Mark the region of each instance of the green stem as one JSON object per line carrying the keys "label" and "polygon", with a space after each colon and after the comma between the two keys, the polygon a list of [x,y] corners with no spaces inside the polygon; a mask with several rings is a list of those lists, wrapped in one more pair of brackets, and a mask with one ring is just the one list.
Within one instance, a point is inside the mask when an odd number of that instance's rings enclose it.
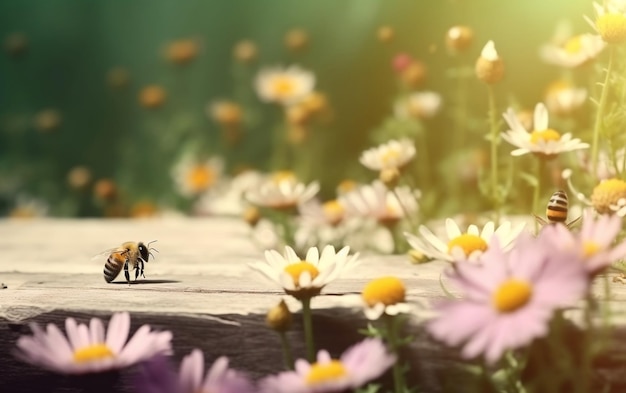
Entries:
{"label": "green stem", "polygon": [[284,124],[274,127],[273,133],[272,162],[271,164],[272,170],[283,170],[289,168],[288,149],[286,134],[286,126],[287,125]]}
{"label": "green stem", "polygon": [[417,227],[417,223],[414,216],[411,213],[408,209],[405,204],[402,200],[397,190],[397,187],[393,187],[392,191],[398,201],[398,203],[402,210],[404,214],[404,215],[408,221],[412,231],[416,229]]}
{"label": "green stem", "polygon": [[283,351],[283,358],[287,369],[292,370],[294,369],[294,360],[292,350],[288,340],[287,339],[285,332],[279,332],[281,342],[281,346]]}
{"label": "green stem", "polygon": [[583,310],[584,330],[584,334],[582,352],[581,369],[579,375],[581,380],[576,384],[581,387],[581,392],[587,392],[589,372],[591,372],[592,362],[592,346],[594,341],[593,334],[593,329],[594,329],[591,311],[594,306],[594,301],[590,293],[588,294],[585,300],[585,306]]}
{"label": "green stem", "polygon": [[596,115],[593,132],[593,136],[591,156],[592,174],[595,175],[596,173],[599,144],[599,137],[602,126],[604,113],[609,89],[608,84],[609,84],[613,61],[614,53],[614,46],[609,44],[609,58],[604,82],[602,86],[601,95]]}
{"label": "green stem", "polygon": [[[533,197],[532,211],[535,215],[538,212],[539,202],[541,194],[541,186],[543,174],[545,170],[545,163],[543,158],[539,157],[536,167],[537,167],[536,179],[537,183],[534,190]],[[538,233],[539,229],[539,224],[537,220],[535,220],[535,232]]]}
{"label": "green stem", "polygon": [[387,327],[387,337],[391,351],[396,355],[396,361],[393,366],[394,392],[397,393],[402,393],[406,391],[404,384],[404,379],[402,367],[402,363],[400,360],[400,355],[399,350],[400,346],[398,342],[399,337],[398,336],[396,318],[393,316],[385,316]]}
{"label": "green stem", "polygon": [[490,84],[488,88],[489,106],[489,112],[490,136],[491,149],[490,153],[491,161],[491,194],[495,216],[494,221],[496,226],[499,226],[500,210],[500,199],[498,183],[498,154],[497,150],[499,143],[499,133],[497,115],[497,110],[495,100],[495,95],[493,87]]}
{"label": "green stem", "polygon": [[419,122],[414,122],[417,130],[416,136],[417,142],[417,150],[419,162],[417,164],[419,173],[421,190],[425,190],[430,189],[430,171],[431,167],[430,163],[429,152],[425,135],[425,131],[423,125]]}
{"label": "green stem", "polygon": [[311,300],[310,296],[305,298],[301,299],[302,307],[303,324],[308,361],[312,363],[315,361],[315,348],[313,336],[312,318],[311,305]]}
{"label": "green stem", "polygon": [[285,245],[293,247],[295,246],[294,231],[292,226],[291,217],[291,213],[283,211],[278,211],[278,219],[283,230],[282,234],[283,236],[283,241]]}

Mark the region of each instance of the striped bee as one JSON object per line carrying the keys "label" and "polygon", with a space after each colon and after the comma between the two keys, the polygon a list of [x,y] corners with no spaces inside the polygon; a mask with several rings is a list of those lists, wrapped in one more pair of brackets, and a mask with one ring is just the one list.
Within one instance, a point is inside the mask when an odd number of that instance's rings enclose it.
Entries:
{"label": "striped bee", "polygon": [[123,268],[126,280],[130,284],[129,264],[135,271],[135,282],[140,275],[145,278],[144,273],[144,264],[148,262],[150,256],[154,257],[151,251],[159,252],[154,248],[150,248],[150,244],[154,242],[154,240],[146,245],[142,242],[124,242],[121,246],[111,250],[103,270],[105,282],[110,283],[118,276]]}
{"label": "striped bee", "polygon": [[559,190],[553,193],[546,207],[546,220],[536,215],[534,215],[536,219],[542,226],[549,224],[562,223],[569,228],[577,222],[582,217],[579,217],[568,223],[566,222],[568,215],[568,198],[566,192],[562,190]]}

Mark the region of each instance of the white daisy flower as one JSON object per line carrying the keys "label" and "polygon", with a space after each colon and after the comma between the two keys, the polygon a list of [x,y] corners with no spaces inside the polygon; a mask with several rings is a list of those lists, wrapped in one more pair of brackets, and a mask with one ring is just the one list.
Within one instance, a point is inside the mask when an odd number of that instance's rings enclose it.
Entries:
{"label": "white daisy flower", "polygon": [[548,111],[543,103],[538,103],[535,108],[534,115],[534,131],[528,133],[516,115],[512,108],[508,108],[507,112],[502,115],[511,129],[502,134],[502,138],[518,148],[512,151],[511,155],[516,156],[531,153],[547,158],[551,158],[561,153],[588,148],[589,144],[581,142],[579,138],[572,138],[572,134],[568,133],[562,135],[552,129],[548,128]]}
{"label": "white daisy flower", "polygon": [[373,148],[368,149],[361,154],[359,162],[369,169],[377,171],[392,169],[402,169],[412,160],[416,153],[414,142],[407,138],[397,140],[392,140]]}
{"label": "white daisy flower", "polygon": [[587,90],[584,88],[576,88],[569,83],[564,81],[557,81],[550,84],[545,95],[545,101],[549,112],[559,115],[566,115],[571,113],[582,106],[585,102],[587,98]]}
{"label": "white daisy flower", "polygon": [[250,189],[245,193],[246,199],[253,204],[262,207],[267,207],[278,210],[291,210],[313,198],[318,192],[320,187],[318,182],[313,182],[308,185],[298,182],[293,175],[270,176],[263,180],[256,188]]}
{"label": "white daisy flower", "polygon": [[618,44],[624,42],[626,39],[626,15],[621,2],[611,1],[606,2],[602,5],[595,2],[593,4],[596,16],[595,21],[593,21],[585,15],[584,18],[596,31],[606,43],[613,44]]}
{"label": "white daisy flower", "polygon": [[255,86],[257,93],[262,101],[269,102],[276,102],[285,105],[292,104],[304,98],[313,91],[315,83],[315,76],[312,72],[304,70],[296,66],[292,66],[285,68],[276,67],[274,68],[267,68],[260,71],[255,80]]}
{"label": "white daisy flower", "polygon": [[412,118],[419,119],[424,119],[431,118],[439,112],[442,104],[442,99],[440,94],[432,91],[426,91],[413,93],[404,98],[397,100],[394,106],[394,113],[397,118],[402,119]]}
{"label": "white daisy flower", "polygon": [[414,249],[431,258],[453,262],[457,262],[466,260],[477,261],[488,248],[492,238],[496,237],[501,247],[507,249],[512,247],[515,240],[526,226],[524,222],[513,226],[511,222],[505,220],[496,230],[495,223],[491,221],[486,223],[480,231],[477,225],[470,225],[466,232],[462,232],[456,222],[449,217],[445,221],[446,238],[442,240],[430,231],[426,226],[422,225],[418,229],[420,237],[407,232],[403,233],[407,240]]}
{"label": "white daisy flower", "polygon": [[24,361],[61,374],[77,374],[94,373],[123,368],[160,354],[165,355],[172,354],[171,341],[172,335],[170,331],[158,332],[151,331],[149,325],[144,325],[139,328],[131,339],[127,342],[130,326],[130,317],[127,312],[113,314],[111,318],[106,333],[102,321],[97,318],[92,318],[89,325],[79,324],[72,318],[66,318],[66,337],[56,325],[50,323],[45,331],[36,324],[30,324],[34,335],[20,337],[17,342],[18,352],[17,356]]}
{"label": "white daisy flower", "polygon": [[248,265],[253,269],[260,272],[272,281],[282,287],[286,293],[300,300],[319,295],[323,287],[337,278],[347,269],[355,266],[359,253],[349,256],[350,247],[346,246],[337,252],[333,246],[326,246],[320,255],[318,247],[310,247],[305,258],[301,259],[290,246],[286,246],[284,256],[274,250],[267,250],[265,254],[266,262],[260,262]]}
{"label": "white daisy flower", "polygon": [[575,68],[587,63],[597,58],[607,45],[599,35],[587,34],[580,34],[572,37],[562,43],[550,43],[543,46],[540,50],[540,57],[547,63],[567,68]]}
{"label": "white daisy flower", "polygon": [[356,216],[374,218],[380,223],[386,226],[394,224],[409,215],[416,213],[418,209],[417,199],[419,198],[419,192],[413,191],[407,187],[396,187],[393,191],[388,189],[381,181],[377,180],[370,185],[362,185],[355,190],[342,195],[339,199],[345,204],[348,214]]}
{"label": "white daisy flower", "polygon": [[323,203],[314,199],[299,206],[299,224],[294,236],[295,242],[299,249],[315,246],[322,244],[332,244],[336,245],[340,244],[349,231],[346,222],[346,209],[342,202],[338,200],[330,200]]}
{"label": "white daisy flower", "polygon": [[224,163],[221,157],[214,157],[204,161],[195,160],[188,156],[182,159],[175,167],[172,172],[176,187],[180,194],[187,197],[191,197],[199,195],[214,187],[218,182],[222,175]]}
{"label": "white daisy flower", "polygon": [[364,313],[369,320],[377,320],[383,315],[394,316],[400,314],[405,314],[411,312],[411,306],[406,301],[406,289],[404,283],[398,278],[392,276],[388,276],[372,280],[364,288],[361,295],[365,306]]}

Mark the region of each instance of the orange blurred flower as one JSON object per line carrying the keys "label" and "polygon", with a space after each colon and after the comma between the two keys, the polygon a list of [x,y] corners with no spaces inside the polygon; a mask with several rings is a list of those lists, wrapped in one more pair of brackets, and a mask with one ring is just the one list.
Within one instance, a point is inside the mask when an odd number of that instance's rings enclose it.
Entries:
{"label": "orange blurred flower", "polygon": [[295,28],[288,31],[285,36],[285,45],[289,50],[296,51],[303,50],[308,46],[309,42],[309,36],[307,32],[303,29],[299,28]]}
{"label": "orange blurred flower", "polygon": [[257,58],[258,54],[258,49],[256,45],[253,41],[249,40],[241,40],[234,46],[233,51],[233,55],[236,60],[243,63],[247,63],[251,62]]}
{"label": "orange blurred flower", "polygon": [[139,96],[139,100],[142,106],[151,109],[157,108],[163,105],[166,99],[166,92],[161,86],[157,85],[148,85],[141,90]]}
{"label": "orange blurred flower", "polygon": [[174,41],[167,46],[166,53],[166,58],[171,62],[178,65],[183,65],[187,64],[196,58],[199,51],[199,47],[196,41],[189,39],[184,39],[180,40]]}

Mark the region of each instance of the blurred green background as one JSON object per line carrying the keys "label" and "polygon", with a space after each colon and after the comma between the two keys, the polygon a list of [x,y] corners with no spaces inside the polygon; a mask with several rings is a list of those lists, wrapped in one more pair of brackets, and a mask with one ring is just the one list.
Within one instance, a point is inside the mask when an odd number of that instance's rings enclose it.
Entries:
{"label": "blurred green background", "polygon": [[[372,145],[370,134],[391,116],[398,85],[390,64],[395,53],[406,52],[428,65],[428,77],[423,88],[443,94],[444,111],[428,123],[430,157],[443,156],[447,142],[440,134],[451,127],[445,106],[453,88],[446,71],[457,63],[444,46],[445,31],[457,23],[474,28],[475,42],[460,61],[472,66],[485,42],[493,38],[506,66],[506,79],[495,89],[502,112],[513,101],[530,108],[542,98],[545,86],[561,72],[555,67],[541,63],[537,48],[550,39],[559,20],[570,20],[575,32],[590,32],[582,16],[593,12],[590,0],[512,1],[480,0],[341,0],[296,1],[276,0],[149,1],[93,0],[5,0],[0,3],[0,36],[4,41],[4,52],[0,59],[0,215],[7,215],[16,205],[19,194],[44,200],[49,214],[64,216],[99,216],[105,213],[90,191],[72,189],[67,182],[68,171],[80,164],[90,171],[92,180],[111,178],[125,196],[127,205],[144,200],[184,210],[186,206],[173,190],[171,168],[186,150],[226,156],[228,172],[246,166],[269,170],[272,129],[283,119],[276,107],[259,102],[253,89],[253,77],[262,66],[298,64],[316,73],[318,90],[326,94],[333,112],[332,121],[320,126],[310,147],[315,149],[314,173],[322,183],[322,195],[331,195],[338,181],[348,177],[366,179],[373,176],[358,165],[359,152]],[[219,141],[220,127],[206,115],[206,105],[216,99],[232,99],[244,107],[245,135],[235,151],[225,152]],[[197,56],[186,65],[173,64],[165,55],[169,44],[182,38],[197,43]],[[138,101],[139,90],[150,84],[161,85],[168,95],[161,108],[149,110]],[[487,91],[479,81],[469,81],[471,111],[486,118]],[[252,40],[258,47],[258,58],[248,65],[233,60],[233,46],[242,39]],[[307,49],[295,52],[284,46],[284,35],[292,28],[302,28],[310,35]],[[128,84],[115,87],[110,80],[110,71],[117,67],[127,71]],[[394,40],[385,43],[376,38],[379,27],[388,26],[395,30]],[[480,146],[485,140],[477,139],[473,145]]]}

